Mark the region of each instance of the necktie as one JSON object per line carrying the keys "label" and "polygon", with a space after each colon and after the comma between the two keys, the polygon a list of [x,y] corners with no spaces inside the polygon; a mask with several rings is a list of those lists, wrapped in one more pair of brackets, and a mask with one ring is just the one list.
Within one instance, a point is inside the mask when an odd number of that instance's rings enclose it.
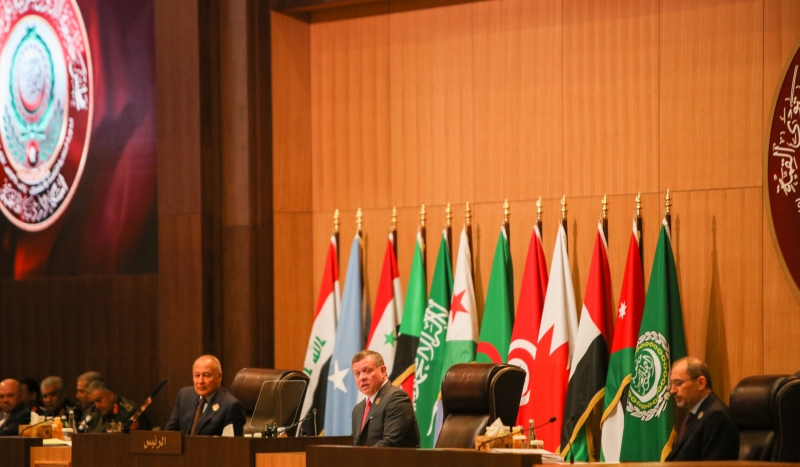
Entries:
{"label": "necktie", "polygon": [[189,434],[195,434],[195,429],[197,428],[198,422],[201,416],[203,411],[203,407],[205,403],[205,398],[201,397],[196,409],[192,425]]}
{"label": "necktie", "polygon": [[363,432],[364,427],[368,419],[368,415],[371,405],[370,399],[366,399],[366,405],[362,421],[361,431]]}
{"label": "necktie", "polygon": [[690,412],[685,417],[680,430],[678,440],[682,440],[685,434],[687,428],[690,423],[696,418],[695,414]]}

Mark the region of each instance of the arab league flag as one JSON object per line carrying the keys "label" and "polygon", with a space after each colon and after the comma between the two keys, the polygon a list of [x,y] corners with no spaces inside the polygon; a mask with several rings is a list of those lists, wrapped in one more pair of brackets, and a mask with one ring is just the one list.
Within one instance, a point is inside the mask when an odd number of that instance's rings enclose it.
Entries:
{"label": "arab league flag", "polygon": [[371,327],[367,342],[367,349],[377,352],[383,357],[389,375],[392,371],[395,357],[398,325],[401,321],[403,301],[398,268],[394,250],[394,243],[393,234],[389,233],[377,295],[375,309],[372,319]]}
{"label": "arab league flag", "polygon": [[498,239],[489,282],[481,330],[477,348],[477,362],[496,363],[507,363],[509,348],[514,321],[514,288],[513,269],[507,233],[503,225]]}
{"label": "arab league flag", "polygon": [[341,436],[350,435],[352,431],[351,417],[353,408],[357,402],[359,393],[351,369],[351,360],[356,353],[363,349],[362,316],[363,291],[361,265],[361,238],[357,234],[353,241],[349,259],[340,315],[336,330],[335,342],[328,377],[325,413],[325,435],[330,436]]}
{"label": "arab league flag", "polygon": [[420,432],[420,447],[431,448],[434,444],[435,412],[443,377],[442,364],[444,359],[445,339],[447,334],[448,314],[453,284],[452,269],[446,232],[443,232],[431,286],[430,295],[424,317],[415,362],[414,406]]}
{"label": "arab league flag", "polygon": [[392,384],[402,387],[413,401],[414,387],[414,380],[415,358],[420,337],[427,301],[427,289],[426,276],[424,268],[424,245],[421,233],[418,232],[405,300],[393,367],[390,377]]}
{"label": "arab league flag", "polygon": [[[341,299],[339,287],[338,254],[338,246],[334,235],[330,240],[312,327],[304,363],[303,371],[309,378],[307,390],[302,409],[302,418],[305,418],[312,409],[317,409],[316,428],[320,431],[324,429],[325,402],[327,389],[327,377],[335,340],[336,318]],[[314,433],[314,420],[309,420],[302,425],[302,430],[307,433]]]}
{"label": "arab league flag", "polygon": [[516,365],[526,371],[526,377],[521,398],[517,424],[527,428],[530,420],[534,419],[533,410],[535,401],[531,399],[532,382],[530,376],[535,364],[536,347],[544,302],[548,281],[548,275],[547,266],[541,242],[541,235],[538,226],[534,226],[529,246],[525,268],[523,273],[521,289],[516,318],[512,334],[509,350],[509,364]]}
{"label": "arab league flag", "polygon": [[571,366],[564,416],[561,444],[562,448],[561,456],[566,459],[584,461],[596,461],[599,457],[592,442],[594,433],[589,433],[594,407],[602,406],[608,365],[608,343],[611,332],[610,318],[612,313],[611,290],[611,278],[607,250],[607,243],[601,223],[598,228],[584,299]]}
{"label": "arab league flag", "polygon": [[565,228],[560,223],[557,235],[538,338],[535,366],[531,376],[534,389],[531,396],[535,403],[533,411],[535,423],[540,424],[555,416],[557,420],[537,430],[537,437],[544,441],[544,450],[557,451],[560,445],[562,426],[561,416],[564,412],[572,351],[577,331],[577,316],[575,298],[567,250],[567,238]]}
{"label": "arab league flag", "polygon": [[630,381],[633,369],[634,353],[641,323],[644,304],[644,286],[637,228],[634,220],[627,258],[612,344],[604,397],[604,411],[601,421],[602,437],[601,461],[619,462],[624,426],[624,408],[627,403],[626,389]]}
{"label": "arab league flag", "polygon": [[670,388],[668,383],[672,362],[686,356],[686,347],[676,266],[674,260],[669,229],[664,219],[659,236],[634,357],[634,368],[629,388],[625,414],[623,441],[620,456],[620,462],[663,462],[670,451],[675,434],[673,427],[673,402],[669,392]]}

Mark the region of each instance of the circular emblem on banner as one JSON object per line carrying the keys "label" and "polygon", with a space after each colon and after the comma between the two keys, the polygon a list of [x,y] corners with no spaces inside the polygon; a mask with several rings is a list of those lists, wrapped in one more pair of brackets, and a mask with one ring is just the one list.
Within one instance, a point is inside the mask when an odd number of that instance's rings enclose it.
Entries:
{"label": "circular emblem on banner", "polygon": [[626,410],[633,416],[647,421],[660,414],[667,406],[670,394],[668,382],[670,365],[670,357],[669,344],[662,334],[654,331],[648,331],[639,338],[634,357],[635,367],[631,379],[627,405]]}
{"label": "circular emblem on banner", "polygon": [[0,208],[8,219],[21,229],[29,231],[43,230],[57,220],[67,207],[78,185],[84,166],[90,138],[93,107],[93,89],[90,51],[83,21],[75,0],[54,1],[42,0],[17,1],[0,0],[0,10],[4,13],[0,19],[0,164],[2,168],[0,187]]}
{"label": "circular emblem on banner", "polygon": [[800,71],[800,48],[793,56],[785,71],[777,89],[765,154],[764,173],[764,192],[770,228],[779,259],[794,291],[799,297],[800,271],[800,188],[798,178],[798,153],[800,146]]}

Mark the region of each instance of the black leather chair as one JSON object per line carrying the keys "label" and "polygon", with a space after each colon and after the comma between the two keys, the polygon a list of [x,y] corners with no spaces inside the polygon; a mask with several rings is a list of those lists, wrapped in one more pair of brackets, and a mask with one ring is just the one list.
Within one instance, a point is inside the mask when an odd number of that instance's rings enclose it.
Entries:
{"label": "black leather chair", "polygon": [[[301,408],[306,393],[306,389],[309,378],[305,373],[293,370],[283,370],[256,368],[244,368],[237,373],[230,388],[230,392],[243,404],[246,415],[246,422],[243,433],[251,433],[263,431],[259,428],[253,428],[250,423],[264,382],[268,381],[289,382],[305,382],[299,402]],[[301,415],[295,406],[296,397],[286,398],[281,398],[282,389],[295,389],[282,387],[278,383],[267,388],[272,392],[264,395],[275,404],[274,412],[282,415],[280,420],[275,420],[279,427],[287,427],[297,422]],[[286,433],[290,436],[294,436],[296,430],[290,430]]]}
{"label": "black leather chair", "polygon": [[472,363],[453,365],[447,372],[442,383],[442,397],[444,420],[440,434],[436,444],[436,448],[475,448],[475,436],[484,434],[486,426],[493,423],[499,417],[505,426],[515,425],[526,372],[515,365]]}
{"label": "black leather chair", "polygon": [[762,375],[748,377],[739,382],[731,393],[730,404],[731,411],[739,426],[740,434],[740,460],[787,462],[800,462],[800,378],[794,375]]}

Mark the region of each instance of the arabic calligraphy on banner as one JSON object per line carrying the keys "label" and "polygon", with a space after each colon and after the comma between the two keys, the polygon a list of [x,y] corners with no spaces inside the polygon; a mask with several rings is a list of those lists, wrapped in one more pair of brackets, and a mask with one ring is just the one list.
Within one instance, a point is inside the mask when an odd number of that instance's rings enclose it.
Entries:
{"label": "arabic calligraphy on banner", "polygon": [[775,245],[794,290],[799,295],[798,286],[800,282],[800,185],[797,159],[800,146],[800,75],[800,48],[794,55],[780,84],[774,106],[765,157],[765,171],[764,190],[767,203],[767,211]]}

